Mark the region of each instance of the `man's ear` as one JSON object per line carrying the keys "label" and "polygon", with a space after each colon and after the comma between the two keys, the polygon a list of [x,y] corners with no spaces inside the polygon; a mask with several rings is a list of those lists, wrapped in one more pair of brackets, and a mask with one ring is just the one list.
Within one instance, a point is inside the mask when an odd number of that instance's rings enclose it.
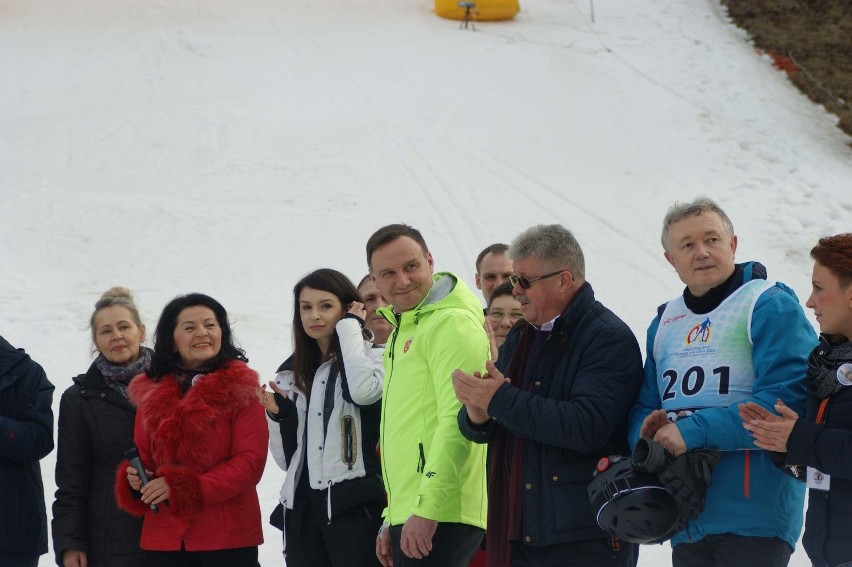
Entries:
{"label": "man's ear", "polygon": [[666,251],[664,251],[664,256],[665,258],[671,266],[676,268],[675,263],[671,255]]}
{"label": "man's ear", "polygon": [[481,285],[481,281],[479,273],[477,272],[475,275],[475,280],[476,288],[480,290],[482,289]]}

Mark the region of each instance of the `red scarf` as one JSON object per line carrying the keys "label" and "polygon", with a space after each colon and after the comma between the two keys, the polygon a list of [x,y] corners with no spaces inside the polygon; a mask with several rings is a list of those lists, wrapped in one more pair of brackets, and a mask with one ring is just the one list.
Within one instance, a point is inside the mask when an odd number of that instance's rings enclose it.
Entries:
{"label": "red scarf", "polygon": [[[511,567],[511,541],[521,541],[523,526],[523,492],[524,460],[527,443],[526,438],[517,437],[504,427],[497,427],[491,443],[490,452],[488,492],[489,507],[486,543],[486,567]],[[513,378],[514,383],[524,386],[526,381],[521,379],[525,374],[529,350],[536,333],[528,324],[522,332],[518,345],[509,361],[505,375]]]}

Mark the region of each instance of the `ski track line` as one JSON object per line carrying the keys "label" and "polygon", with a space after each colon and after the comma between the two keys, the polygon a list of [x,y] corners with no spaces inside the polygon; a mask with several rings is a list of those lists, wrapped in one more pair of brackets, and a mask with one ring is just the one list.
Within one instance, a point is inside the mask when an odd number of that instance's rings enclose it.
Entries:
{"label": "ski track line", "polygon": [[[616,237],[639,251],[650,260],[656,261],[656,256],[651,254],[645,247],[639,246],[629,233],[625,232],[600,215],[592,212],[576,201],[571,200],[525,172],[507,163],[498,161],[494,158],[488,158],[496,163],[496,167],[502,167],[529,181],[552,196],[556,199],[577,210],[609,231]],[[647,266],[655,264],[648,262],[644,263],[630,262],[632,267],[652,280],[664,286],[664,280],[654,271],[649,270]],[[541,210],[549,215],[553,215],[553,209],[548,207],[543,203],[535,201]]]}
{"label": "ski track line", "polygon": [[[435,219],[445,218],[446,210],[441,210],[432,203],[428,189],[416,171],[410,160],[405,158],[404,153],[413,153],[415,158],[426,167],[426,173],[436,179],[437,187],[449,202],[453,202],[453,195],[449,194],[441,179],[437,177],[434,170],[425,159],[418,155],[416,151],[403,145],[396,139],[390,136],[389,140],[394,144],[394,156],[410,176],[421,194],[423,200],[432,211]],[[448,230],[447,233],[457,237],[450,240],[460,259],[464,260],[467,256],[464,249],[460,246],[456,231]],[[455,206],[451,208],[452,214],[462,226],[468,227],[470,223],[460,217],[457,211],[459,207]],[[476,242],[476,235],[472,233],[472,229],[468,229],[471,233],[471,242]],[[451,226],[451,222],[443,222],[443,226]]]}

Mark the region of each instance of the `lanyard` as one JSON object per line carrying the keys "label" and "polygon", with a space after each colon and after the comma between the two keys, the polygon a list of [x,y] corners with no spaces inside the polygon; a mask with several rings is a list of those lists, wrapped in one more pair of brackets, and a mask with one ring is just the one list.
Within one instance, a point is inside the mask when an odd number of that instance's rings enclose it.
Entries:
{"label": "lanyard", "polygon": [[825,416],[824,414],[830,398],[826,397],[821,401],[816,418],[815,422],[818,424],[822,424],[824,422]]}

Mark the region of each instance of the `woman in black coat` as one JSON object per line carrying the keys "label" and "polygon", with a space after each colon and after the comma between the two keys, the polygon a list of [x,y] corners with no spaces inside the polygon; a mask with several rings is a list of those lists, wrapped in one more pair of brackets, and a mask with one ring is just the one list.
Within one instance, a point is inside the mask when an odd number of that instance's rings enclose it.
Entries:
{"label": "woman in black coat", "polygon": [[811,353],[808,363],[808,397],[805,417],[801,419],[780,400],[775,407],[780,417],[750,403],[741,408],[745,428],[753,434],[757,446],[774,452],[782,458],[785,465],[795,466],[800,477],[808,483],[809,493],[803,546],[815,567],[849,565],[852,560],[852,423],[852,302],[852,232],[821,239],[810,255],[815,261],[812,280],[813,289],[806,305],[814,311],[821,332],[820,343]]}
{"label": "woman in black coat", "polygon": [[136,411],[127,398],[127,385],[133,377],[148,370],[151,359],[151,350],[141,345],[145,338],[145,330],[130,291],[124,288],[113,288],[104,293],[96,305],[90,321],[93,343],[99,354],[86,373],[74,378],[74,384],[63,393],[60,403],[58,422],[58,448],[56,470],[57,493],[53,508],[52,534],[57,564],[66,567],[142,566],[147,563],[146,553],[139,548],[141,519],[129,515],[117,506],[114,495],[115,470],[124,457],[122,443],[132,438]]}

